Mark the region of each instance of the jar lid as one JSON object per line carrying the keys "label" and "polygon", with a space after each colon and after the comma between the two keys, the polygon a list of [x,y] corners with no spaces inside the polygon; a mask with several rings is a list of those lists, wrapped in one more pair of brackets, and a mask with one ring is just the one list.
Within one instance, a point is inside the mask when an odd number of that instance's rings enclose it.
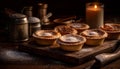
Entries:
{"label": "jar lid", "polygon": [[16,19],[25,18],[26,16],[26,15],[19,13],[14,13],[13,15],[12,13],[10,17]]}
{"label": "jar lid", "polygon": [[36,17],[29,17],[28,20],[29,23],[36,23],[40,22],[40,19]]}
{"label": "jar lid", "polygon": [[19,13],[13,13],[15,14],[11,14],[10,17],[13,24],[19,24],[28,23],[28,21],[26,15]]}

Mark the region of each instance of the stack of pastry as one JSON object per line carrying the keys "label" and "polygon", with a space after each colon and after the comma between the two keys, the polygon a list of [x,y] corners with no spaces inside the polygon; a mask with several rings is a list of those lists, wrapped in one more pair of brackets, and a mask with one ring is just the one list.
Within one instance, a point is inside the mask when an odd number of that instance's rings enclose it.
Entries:
{"label": "stack of pastry", "polygon": [[33,32],[33,37],[37,44],[42,45],[52,45],[56,40],[56,39],[60,37],[62,35],[60,33],[53,30],[40,30],[36,31],[34,34]]}
{"label": "stack of pastry", "polygon": [[84,23],[73,23],[69,24],[70,27],[76,29],[78,33],[78,34],[85,30],[89,29],[90,28],[89,25],[88,25]]}
{"label": "stack of pastry", "polygon": [[104,40],[107,36],[107,33],[105,31],[98,29],[88,29],[90,30],[86,30],[80,33],[82,36],[86,37],[87,40],[85,44],[87,45],[91,45],[94,46],[103,44]]}
{"label": "stack of pastry", "polygon": [[69,27],[71,26],[63,25],[59,25],[61,26],[56,26],[54,30],[61,33],[61,35],[70,34],[77,34],[77,30],[74,30],[76,29]]}
{"label": "stack of pastry", "polygon": [[60,48],[66,51],[79,51],[82,47],[86,41],[86,38],[82,36],[79,35],[68,34],[61,36],[57,41],[57,42],[60,46]]}
{"label": "stack of pastry", "polygon": [[104,26],[100,27],[100,29],[105,30],[108,34],[107,40],[108,39],[119,39],[120,37],[120,24],[110,23],[106,23]]}

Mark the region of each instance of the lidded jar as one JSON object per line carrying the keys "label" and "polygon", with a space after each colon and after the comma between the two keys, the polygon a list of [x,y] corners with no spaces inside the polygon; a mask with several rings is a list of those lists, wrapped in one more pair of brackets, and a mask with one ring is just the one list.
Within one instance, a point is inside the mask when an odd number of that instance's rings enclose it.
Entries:
{"label": "lidded jar", "polygon": [[29,36],[33,36],[31,35],[36,31],[41,29],[40,19],[36,17],[28,17],[29,29]]}
{"label": "lidded jar", "polygon": [[13,13],[15,14],[11,14],[10,17],[9,30],[9,35],[10,41],[16,42],[27,41],[29,39],[28,32],[28,21],[26,15],[24,15],[20,13]]}

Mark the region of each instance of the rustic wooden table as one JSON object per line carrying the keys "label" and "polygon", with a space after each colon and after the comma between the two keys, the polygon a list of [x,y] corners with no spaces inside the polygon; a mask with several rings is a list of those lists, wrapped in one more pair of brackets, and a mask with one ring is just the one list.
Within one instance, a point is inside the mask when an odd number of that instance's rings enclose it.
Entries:
{"label": "rustic wooden table", "polygon": [[[74,65],[62,62],[49,57],[36,55],[32,54],[28,54],[28,53],[16,50],[17,48],[18,50],[18,47],[19,43],[15,43],[9,42],[5,35],[2,34],[0,38],[0,69],[89,69],[89,66],[94,65],[92,64],[96,61],[95,60],[91,60],[79,65]],[[120,69],[119,63],[120,65],[120,59],[117,60],[101,68],[102,69]]]}

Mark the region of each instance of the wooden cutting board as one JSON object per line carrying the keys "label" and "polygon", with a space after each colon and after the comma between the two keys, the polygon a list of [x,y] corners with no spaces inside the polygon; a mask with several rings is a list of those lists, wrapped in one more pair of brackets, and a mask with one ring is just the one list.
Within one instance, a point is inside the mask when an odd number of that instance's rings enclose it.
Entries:
{"label": "wooden cutting board", "polygon": [[106,52],[111,52],[115,49],[116,45],[114,44],[116,44],[118,40],[113,40],[109,41],[105,41],[101,46],[97,46],[91,47],[93,46],[88,46],[84,45],[82,49],[80,51],[74,52],[62,51],[64,50],[60,49],[60,47],[55,45],[51,46],[42,46],[35,44],[37,43],[32,42],[32,43],[30,42],[22,44],[19,46],[19,50],[34,54],[36,54],[44,56],[53,58],[64,62],[76,64],[81,64],[90,60],[94,59],[94,56],[101,53]]}

